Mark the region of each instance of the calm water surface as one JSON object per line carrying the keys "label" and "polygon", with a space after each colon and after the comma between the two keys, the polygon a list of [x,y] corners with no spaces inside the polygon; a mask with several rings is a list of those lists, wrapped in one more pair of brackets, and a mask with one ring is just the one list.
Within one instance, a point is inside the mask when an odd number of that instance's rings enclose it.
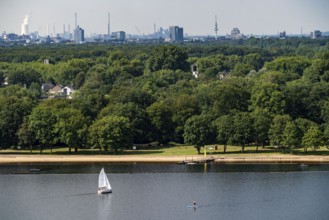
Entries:
{"label": "calm water surface", "polygon": [[[254,219],[294,219],[298,220],[309,219],[325,220],[329,219],[329,169],[328,165],[314,165],[306,167],[301,167],[297,165],[288,165],[279,164],[275,165],[209,165],[205,167],[201,165],[192,166],[184,165],[104,165],[113,189],[113,194],[97,196],[97,181],[98,173],[102,165],[57,166],[39,165],[40,172],[32,173],[28,170],[36,166],[0,166],[0,220],[14,220],[19,219],[30,220],[59,219],[84,220],[97,219],[126,220],[134,219],[138,220],[155,219]],[[195,199],[200,207],[196,209],[187,208]]]}

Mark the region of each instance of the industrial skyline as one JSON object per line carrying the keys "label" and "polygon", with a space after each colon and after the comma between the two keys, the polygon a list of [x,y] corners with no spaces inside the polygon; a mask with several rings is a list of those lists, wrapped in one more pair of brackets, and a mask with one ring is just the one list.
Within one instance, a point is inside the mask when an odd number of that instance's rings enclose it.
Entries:
{"label": "industrial skyline", "polygon": [[[31,1],[15,0],[1,0],[0,5],[0,13],[2,17],[0,24],[0,31],[12,32],[20,34],[22,30],[23,17],[29,15],[29,32],[36,31],[41,35],[46,35],[50,27],[60,33],[63,25],[74,25],[74,12],[79,13],[79,25],[84,28],[88,36],[93,33],[104,34],[109,34],[110,30],[123,31],[130,34],[149,34],[154,32],[154,28],[167,27],[175,25],[184,27],[184,34],[193,35],[215,35],[214,26],[214,15],[217,15],[218,35],[226,35],[235,27],[239,27],[242,33],[249,34],[276,34],[284,30],[289,34],[293,33],[300,34],[301,28],[305,34],[317,29],[324,31],[329,31],[329,2],[325,0],[279,0],[275,1],[257,0],[234,0],[230,1],[218,0],[205,0],[201,2],[196,0],[184,1],[169,0],[165,1],[151,0],[126,0],[122,1],[106,0],[83,1],[73,0],[69,1],[59,0],[55,2],[47,0],[35,0]],[[109,24],[111,14],[111,26]]]}

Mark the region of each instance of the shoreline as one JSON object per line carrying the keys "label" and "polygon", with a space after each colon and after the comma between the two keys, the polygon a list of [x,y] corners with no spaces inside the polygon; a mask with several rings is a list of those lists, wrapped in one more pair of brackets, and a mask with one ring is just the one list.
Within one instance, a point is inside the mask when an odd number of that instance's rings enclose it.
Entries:
{"label": "shoreline", "polygon": [[[121,164],[125,163],[156,164],[173,164],[195,162],[203,163],[205,159],[202,155],[194,156],[143,156],[119,155],[121,156],[113,155],[95,155],[91,156],[77,155],[17,155],[13,154],[3,155],[0,154],[0,165],[12,165],[45,164],[79,164],[98,163]],[[290,155],[260,156],[251,155],[245,154],[247,155],[207,156],[207,160],[217,164],[234,163],[240,163],[250,164],[257,163],[261,164],[270,163],[293,163],[297,164],[304,163],[329,163],[329,156],[324,155],[320,156],[315,155],[311,156]]]}

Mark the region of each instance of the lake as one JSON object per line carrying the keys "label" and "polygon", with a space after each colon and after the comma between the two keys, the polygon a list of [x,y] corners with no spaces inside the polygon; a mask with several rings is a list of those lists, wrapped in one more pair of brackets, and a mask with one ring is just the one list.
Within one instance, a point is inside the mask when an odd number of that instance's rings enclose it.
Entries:
{"label": "lake", "polygon": [[[298,220],[309,219],[325,220],[329,219],[329,165],[325,164],[320,165],[300,166],[295,164],[237,165],[221,165],[211,164],[206,166],[200,165],[112,165],[91,164],[87,165],[22,165],[0,166],[0,220],[16,220],[20,219],[29,220],[56,220],[60,219],[81,220],[99,219],[124,220],[169,219],[173,220],[188,219],[255,219],[294,219]],[[106,195],[97,195],[97,179],[101,167],[105,168],[113,189],[113,193]],[[195,199],[200,207],[195,209],[186,207],[192,204]],[[31,172],[30,168],[36,168],[41,170],[36,172]]]}

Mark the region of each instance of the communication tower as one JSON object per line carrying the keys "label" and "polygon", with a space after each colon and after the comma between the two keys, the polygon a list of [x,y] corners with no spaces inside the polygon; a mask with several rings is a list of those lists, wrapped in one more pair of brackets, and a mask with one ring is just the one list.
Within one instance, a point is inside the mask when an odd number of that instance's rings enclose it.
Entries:
{"label": "communication tower", "polygon": [[214,27],[215,35],[215,39],[217,42],[217,33],[219,29],[218,30],[217,16],[216,14],[215,17],[215,29]]}

